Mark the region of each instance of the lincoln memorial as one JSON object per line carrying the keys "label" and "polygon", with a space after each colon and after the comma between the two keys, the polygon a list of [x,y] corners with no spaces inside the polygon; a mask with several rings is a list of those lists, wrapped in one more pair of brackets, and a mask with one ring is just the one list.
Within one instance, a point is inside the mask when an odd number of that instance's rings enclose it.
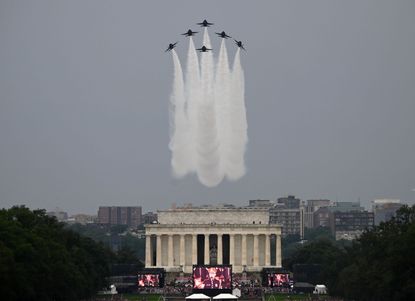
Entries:
{"label": "lincoln memorial", "polygon": [[[246,207],[238,208],[205,208],[181,208],[158,211],[158,224],[149,224],[145,225],[146,233],[146,255],[145,264],[146,268],[164,268],[168,272],[180,272],[191,273],[193,265],[210,265],[231,264],[235,273],[260,271],[265,267],[281,267],[281,225],[269,224],[269,214],[266,208],[250,208]],[[271,247],[271,240],[275,241],[275,247]]]}

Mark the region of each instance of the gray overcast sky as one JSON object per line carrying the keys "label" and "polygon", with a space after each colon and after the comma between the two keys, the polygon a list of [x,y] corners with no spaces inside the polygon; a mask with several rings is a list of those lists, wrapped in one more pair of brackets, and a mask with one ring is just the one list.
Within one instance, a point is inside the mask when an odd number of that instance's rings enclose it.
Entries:
{"label": "gray overcast sky", "polygon": [[[411,203],[415,198],[415,5],[414,1],[111,1],[26,1],[0,0],[0,208],[23,203],[31,207],[53,209],[57,206],[72,213],[96,213],[98,205],[142,205],[145,211],[190,202],[194,204],[228,202],[239,204],[255,198],[275,198],[293,193],[303,199],[326,198],[342,201],[360,200],[366,205],[375,198],[398,198]],[[168,146],[168,100],[171,89],[173,68],[170,54],[163,53],[169,42],[179,41],[178,52],[183,59],[189,42],[179,35],[205,18],[215,23],[213,30],[224,30],[244,42],[247,49],[242,58],[246,81],[246,97],[249,131],[249,142],[246,157],[247,175],[237,182],[224,181],[216,188],[204,188],[193,175],[181,180],[172,179]],[[227,46],[231,58],[236,50],[229,42]],[[211,35],[216,47],[220,41]],[[201,45],[199,35],[195,45]]]}

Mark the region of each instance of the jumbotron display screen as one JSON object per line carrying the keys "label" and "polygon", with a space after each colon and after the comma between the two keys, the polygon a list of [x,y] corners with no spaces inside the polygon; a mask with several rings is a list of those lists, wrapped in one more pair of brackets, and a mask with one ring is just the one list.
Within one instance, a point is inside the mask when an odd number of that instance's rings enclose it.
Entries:
{"label": "jumbotron display screen", "polygon": [[137,282],[139,287],[159,287],[159,280],[160,275],[158,274],[138,274],[138,278]]}
{"label": "jumbotron display screen", "polygon": [[232,271],[230,266],[194,266],[192,275],[193,279],[193,289],[209,289],[220,290],[222,289],[227,290],[231,290],[231,279]]}
{"label": "jumbotron display screen", "polygon": [[268,286],[277,287],[288,287],[290,284],[289,274],[285,273],[271,273],[273,274],[268,274]]}

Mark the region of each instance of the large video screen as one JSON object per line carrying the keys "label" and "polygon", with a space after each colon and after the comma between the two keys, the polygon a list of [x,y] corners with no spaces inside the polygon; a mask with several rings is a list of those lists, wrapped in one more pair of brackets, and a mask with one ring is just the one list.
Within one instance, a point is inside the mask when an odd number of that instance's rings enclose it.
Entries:
{"label": "large video screen", "polygon": [[160,278],[159,280],[160,275],[158,274],[138,274],[138,278],[137,282],[139,287],[159,287],[159,286]]}
{"label": "large video screen", "polygon": [[285,273],[270,273],[272,274],[268,274],[268,286],[277,287],[287,287],[290,285],[290,281],[289,274]]}
{"label": "large video screen", "polygon": [[231,288],[231,279],[232,271],[230,266],[193,266],[193,289],[212,289],[219,290],[223,289],[230,290]]}

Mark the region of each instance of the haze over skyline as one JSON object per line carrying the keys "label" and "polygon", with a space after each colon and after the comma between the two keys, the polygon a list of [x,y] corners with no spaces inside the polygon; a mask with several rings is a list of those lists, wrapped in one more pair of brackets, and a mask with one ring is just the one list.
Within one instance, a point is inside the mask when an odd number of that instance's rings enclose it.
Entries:
{"label": "haze over skyline", "polygon": [[[169,207],[173,203],[223,203],[246,204],[249,199],[272,199],[292,194],[302,199],[325,198],[341,201],[361,201],[365,206],[375,198],[396,198],[412,203],[415,199],[415,116],[415,17],[415,3],[411,1],[225,1],[6,1],[0,3],[0,208],[24,203],[31,208],[61,208],[72,213],[96,213],[99,205],[140,205],[146,211]],[[190,29],[201,31],[196,24],[204,19],[214,23],[210,33],[223,31],[244,43],[247,52],[240,55],[244,69],[249,141],[245,158],[248,173],[237,182],[225,181],[213,188],[203,187],[193,175],[177,180],[171,176],[169,144],[168,103],[172,84],[173,66],[170,54],[163,53],[168,44],[179,41],[176,49],[183,62],[189,41],[180,34]],[[211,35],[212,45],[217,56],[221,39]],[[236,45],[227,41],[228,55],[233,56]],[[196,46],[201,47],[202,35],[194,36]]]}

